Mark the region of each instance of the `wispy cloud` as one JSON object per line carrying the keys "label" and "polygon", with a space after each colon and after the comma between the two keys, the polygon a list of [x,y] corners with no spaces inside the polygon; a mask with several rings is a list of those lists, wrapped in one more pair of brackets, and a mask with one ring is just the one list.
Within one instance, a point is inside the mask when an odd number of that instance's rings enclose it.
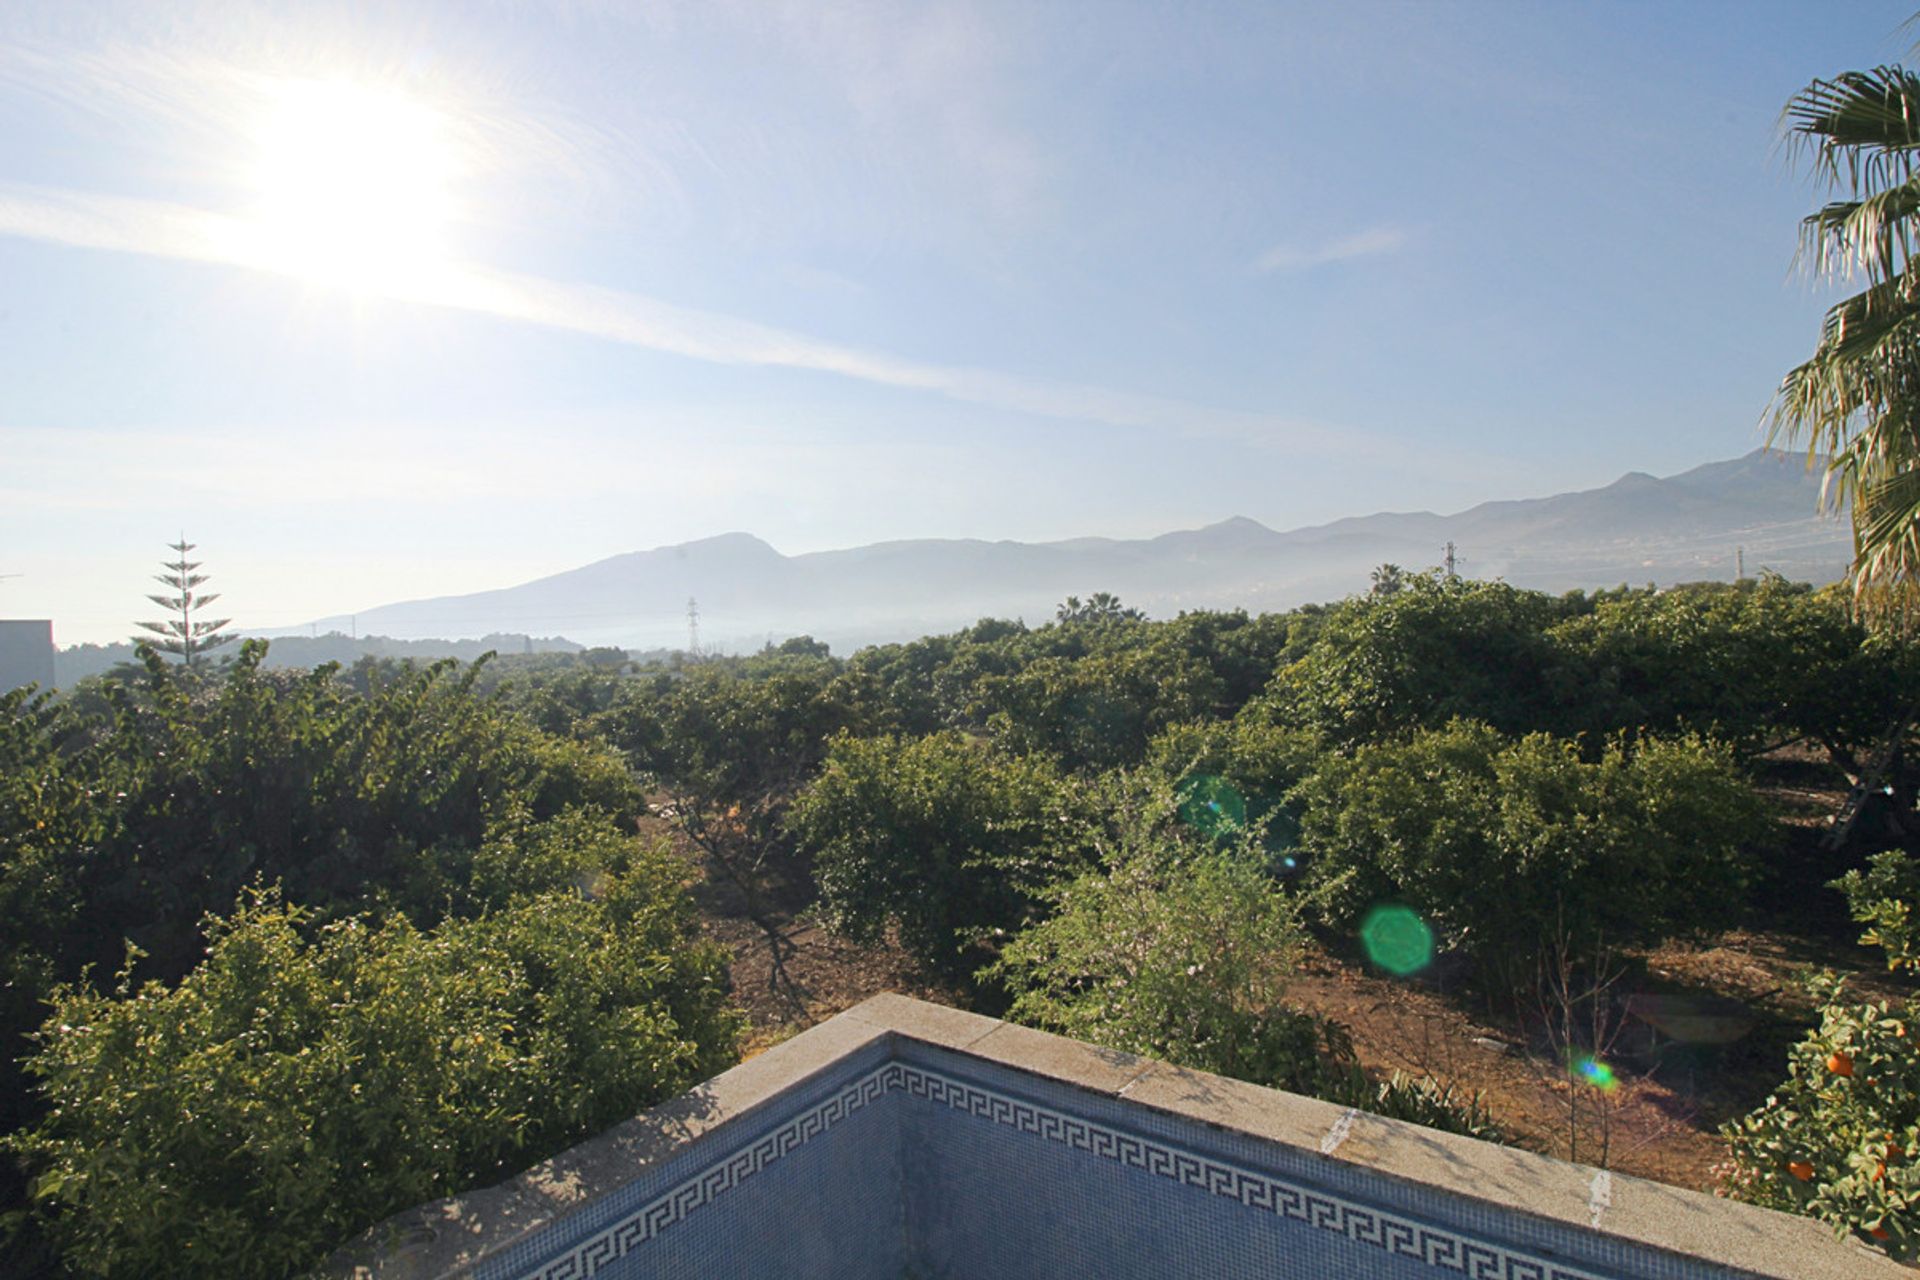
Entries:
{"label": "wispy cloud", "polygon": [[[1384,456],[1393,453],[1385,442],[1355,431],[1270,414],[1205,406],[1174,399],[919,361],[818,339],[733,316],[683,307],[631,292],[496,270],[473,264],[449,263],[359,285],[365,295],[531,324],[714,363],[784,367],[833,374],[891,387],[935,393],[966,403],[1039,416],[1198,435],[1229,436],[1293,452]],[[71,246],[193,261],[299,276],[259,246],[259,238],[243,219],[168,202],[0,184],[0,234]]]}
{"label": "wispy cloud", "polygon": [[1390,225],[1361,230],[1314,246],[1288,244],[1272,247],[1255,260],[1254,269],[1260,273],[1294,271],[1362,258],[1396,253],[1406,247],[1410,238],[1406,230]]}

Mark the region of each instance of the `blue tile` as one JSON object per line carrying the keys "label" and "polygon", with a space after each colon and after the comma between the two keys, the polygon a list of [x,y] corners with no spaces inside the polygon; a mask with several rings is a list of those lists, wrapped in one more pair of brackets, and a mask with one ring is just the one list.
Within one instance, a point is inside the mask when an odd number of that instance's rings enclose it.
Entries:
{"label": "blue tile", "polygon": [[1189,1276],[1306,1280],[1351,1276],[1398,1280],[1715,1280],[1737,1274],[1698,1259],[1666,1254],[1580,1228],[1371,1174],[1367,1170],[915,1042],[900,1040],[892,1050],[878,1044],[690,1144],[617,1191],[497,1254],[476,1270],[476,1280],[667,1277],[834,1277],[838,1280],[1099,1277],[1103,1280]]}

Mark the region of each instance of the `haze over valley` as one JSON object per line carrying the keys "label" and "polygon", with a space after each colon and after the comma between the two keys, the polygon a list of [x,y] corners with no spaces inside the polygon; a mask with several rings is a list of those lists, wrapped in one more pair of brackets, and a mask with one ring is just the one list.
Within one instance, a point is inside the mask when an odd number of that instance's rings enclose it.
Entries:
{"label": "haze over valley", "polygon": [[1635,471],[1600,489],[1482,504],[1454,514],[1378,513],[1280,532],[1243,516],[1146,539],[1083,538],[1046,543],[922,538],[790,556],[745,531],[610,557],[569,571],[493,591],[390,603],[284,630],[289,636],[336,631],[420,641],[528,633],[635,649],[684,648],[689,641],[688,601],[696,601],[702,646],[736,652],[800,633],[828,642],[836,651],[952,630],[987,616],[1046,622],[1064,597],[1106,591],[1158,618],[1193,609],[1280,610],[1365,590],[1372,569],[1390,562],[1412,572],[1440,565],[1446,542],[1455,543],[1460,574],[1551,591],[1734,578],[1741,554],[1749,577],[1768,569],[1792,579],[1824,584],[1842,575],[1851,545],[1845,522],[1818,514],[1820,479],[1800,457],[1761,450],[1661,479]]}

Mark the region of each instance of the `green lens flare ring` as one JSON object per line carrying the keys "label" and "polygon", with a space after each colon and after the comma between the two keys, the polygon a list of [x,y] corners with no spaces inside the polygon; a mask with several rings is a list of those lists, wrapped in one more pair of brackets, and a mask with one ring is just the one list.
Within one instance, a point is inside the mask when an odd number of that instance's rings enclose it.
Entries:
{"label": "green lens flare ring", "polygon": [[1244,828],[1246,824],[1246,810],[1244,798],[1231,782],[1217,775],[1197,774],[1186,779],[1179,787],[1179,817],[1189,827],[1213,835]]}
{"label": "green lens flare ring", "polygon": [[1364,950],[1374,964],[1397,976],[1408,976],[1431,964],[1434,952],[1433,930],[1410,908],[1396,903],[1376,907],[1369,912],[1361,926],[1360,937]]}

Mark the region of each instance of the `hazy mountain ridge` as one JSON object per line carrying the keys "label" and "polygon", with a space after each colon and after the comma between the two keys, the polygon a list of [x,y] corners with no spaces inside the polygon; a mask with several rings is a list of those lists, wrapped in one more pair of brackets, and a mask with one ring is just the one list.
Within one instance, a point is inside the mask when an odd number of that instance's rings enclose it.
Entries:
{"label": "hazy mountain ridge", "polygon": [[[1374,566],[1389,561],[1414,571],[1438,564],[1449,539],[1457,545],[1461,572],[1548,590],[1732,578],[1740,545],[1749,575],[1768,567],[1800,581],[1829,582],[1842,574],[1852,546],[1845,521],[1817,514],[1821,480],[1798,455],[1761,450],[1662,479],[1634,471],[1601,488],[1536,498],[1487,502],[1456,514],[1382,513],[1281,532],[1243,516],[1145,539],[1080,538],[1046,543],[920,538],[787,557],[752,534],[741,532],[616,556],[524,584],[474,594],[397,603],[358,613],[359,630],[408,639],[507,632],[560,632],[581,642],[647,647],[686,642],[688,599],[698,599],[703,640],[732,649],[755,647],[767,635],[813,634],[839,648],[954,629],[987,615],[1046,621],[1064,596],[1107,590],[1157,616],[1194,608],[1278,609],[1362,591]],[[347,624],[345,616],[310,623],[323,631]]]}

